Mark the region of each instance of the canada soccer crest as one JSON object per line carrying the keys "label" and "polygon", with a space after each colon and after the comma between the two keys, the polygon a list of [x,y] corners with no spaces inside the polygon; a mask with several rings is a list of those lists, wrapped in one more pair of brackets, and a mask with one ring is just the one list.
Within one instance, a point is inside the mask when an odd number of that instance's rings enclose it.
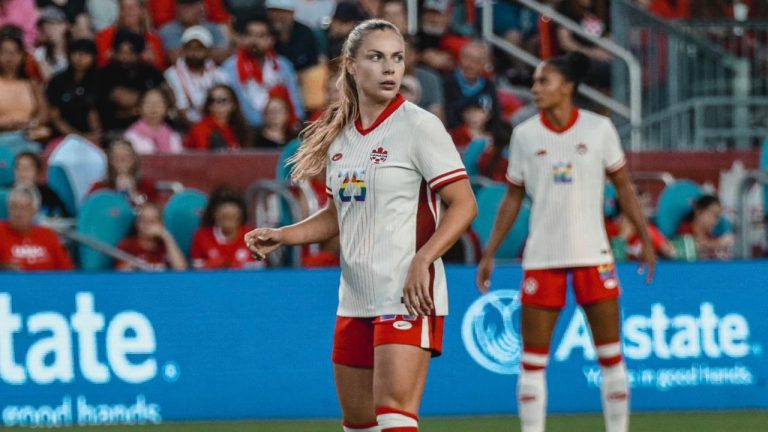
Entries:
{"label": "canada soccer crest", "polygon": [[370,159],[370,160],[376,164],[380,164],[386,161],[389,152],[382,147],[378,147],[380,148],[375,149],[371,152]]}

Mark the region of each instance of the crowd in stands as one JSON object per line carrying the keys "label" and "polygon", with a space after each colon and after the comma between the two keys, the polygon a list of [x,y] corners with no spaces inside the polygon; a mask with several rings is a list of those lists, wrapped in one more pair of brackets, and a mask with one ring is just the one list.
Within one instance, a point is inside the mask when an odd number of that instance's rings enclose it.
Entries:
{"label": "crowd in stands", "polygon": [[[72,269],[72,261],[51,231],[34,221],[35,214],[67,218],[73,216],[53,190],[42,182],[45,170],[44,155],[64,137],[77,135],[106,151],[106,178],[92,185],[91,191],[108,190],[123,194],[136,210],[135,228],[118,247],[159,269],[259,267],[242,244],[248,214],[241,192],[224,187],[212,193],[188,260],[162,223],[162,210],[155,182],[141,175],[140,155],[191,152],[236,152],[258,149],[284,150],[298,145],[297,136],[305,122],[315,119],[336,95],[337,59],[345,38],[357,23],[372,16],[391,20],[407,37],[406,73],[401,90],[406,99],[441,117],[462,154],[474,153],[472,171],[493,181],[503,181],[507,163],[507,146],[512,127],[536,111],[515,90],[529,86],[531,70],[503,53],[495,52],[479,39],[480,3],[472,0],[420,0],[418,34],[407,35],[407,4],[401,0],[0,0],[0,146],[15,154],[15,183],[9,186],[7,221],[0,222],[0,265],[15,269]],[[509,0],[495,3],[494,31],[515,45],[544,57],[570,51],[582,51],[594,61],[590,83],[609,89],[611,55],[568,29],[544,26],[536,14]],[[766,2],[754,0],[636,0],[636,4],[662,17],[676,19],[731,16],[767,17]],[[712,238],[713,201],[697,205],[682,233],[695,239],[700,257],[727,257],[733,239]],[[609,0],[546,1],[595,36],[610,35]],[[622,238],[630,258],[636,255],[635,237],[619,213],[608,225],[614,238]],[[657,246],[662,256],[674,257],[675,247],[659,233]],[[130,264],[116,263],[119,270],[133,269]],[[334,264],[334,260],[322,258],[317,261]]]}

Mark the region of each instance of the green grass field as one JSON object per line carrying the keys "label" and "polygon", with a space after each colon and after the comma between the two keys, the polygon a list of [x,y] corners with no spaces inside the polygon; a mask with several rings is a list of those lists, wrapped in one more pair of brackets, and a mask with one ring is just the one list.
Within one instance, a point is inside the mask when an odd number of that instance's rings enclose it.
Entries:
{"label": "green grass field", "polygon": [[[630,425],[632,432],[673,432],[685,431],[708,432],[737,432],[768,431],[768,411],[744,411],[740,412],[711,412],[634,414]],[[133,426],[62,428],[61,432],[92,432],[98,430],[110,432],[341,432],[339,421],[306,421],[304,422],[241,422],[168,424],[157,426]],[[505,432],[520,431],[516,417],[479,417],[477,418],[427,418],[422,421],[421,432]],[[593,432],[603,430],[602,418],[598,415],[562,415],[551,416],[548,422],[547,432]],[[23,428],[8,428],[7,431],[29,431]]]}

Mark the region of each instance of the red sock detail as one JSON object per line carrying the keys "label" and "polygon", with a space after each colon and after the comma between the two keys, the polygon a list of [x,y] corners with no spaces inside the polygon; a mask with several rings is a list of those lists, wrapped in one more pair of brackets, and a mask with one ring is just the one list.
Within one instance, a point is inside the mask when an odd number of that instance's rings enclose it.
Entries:
{"label": "red sock detail", "polygon": [[533,365],[526,363],[522,363],[522,368],[527,371],[538,371],[543,370],[546,368],[545,366]]}
{"label": "red sock detail", "polygon": [[376,415],[389,414],[399,414],[413,419],[417,421],[419,420],[417,415],[401,410],[389,407],[376,407]]}
{"label": "red sock detail", "polygon": [[598,360],[601,365],[607,367],[613,366],[621,362],[623,359],[622,355],[618,355],[618,356],[603,358],[599,358]]}
{"label": "red sock detail", "polygon": [[344,421],[343,423],[342,421],[342,426],[351,429],[366,429],[374,427],[378,425],[376,421],[364,424],[355,424]]}
{"label": "red sock detail", "polygon": [[418,428],[416,427],[395,427],[397,428],[392,428],[382,429],[381,432],[418,432]]}
{"label": "red sock detail", "polygon": [[525,345],[524,344],[523,351],[525,352],[534,354],[547,355],[549,354],[549,348],[547,347],[532,347]]}

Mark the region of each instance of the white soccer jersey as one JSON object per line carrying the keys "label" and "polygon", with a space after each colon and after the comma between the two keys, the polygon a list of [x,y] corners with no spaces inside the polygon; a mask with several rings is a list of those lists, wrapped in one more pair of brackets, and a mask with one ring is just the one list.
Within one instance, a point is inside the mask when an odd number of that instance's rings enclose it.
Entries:
{"label": "white soccer jersey", "polygon": [[604,226],[603,204],[606,172],[615,172],[625,165],[625,159],[615,127],[608,118],[585,110],[575,110],[571,124],[559,131],[542,115],[529,119],[514,130],[511,143],[507,180],[515,185],[523,185],[532,200],[529,235],[524,250],[523,267],[529,269],[560,268],[606,264],[614,261]]}
{"label": "white soccer jersey", "polygon": [[[398,96],[366,131],[358,122],[346,128],[329,148],[327,168],[327,191],[332,197],[338,213],[341,247],[341,273],[338,315],[348,317],[370,317],[393,314],[408,314],[402,300],[404,284],[411,261],[418,249],[431,237],[440,219],[441,205],[437,191],[447,184],[467,177],[462,161],[450,137],[437,117]],[[448,311],[447,284],[442,260],[438,259],[430,268],[432,296],[436,315],[446,315]]]}

